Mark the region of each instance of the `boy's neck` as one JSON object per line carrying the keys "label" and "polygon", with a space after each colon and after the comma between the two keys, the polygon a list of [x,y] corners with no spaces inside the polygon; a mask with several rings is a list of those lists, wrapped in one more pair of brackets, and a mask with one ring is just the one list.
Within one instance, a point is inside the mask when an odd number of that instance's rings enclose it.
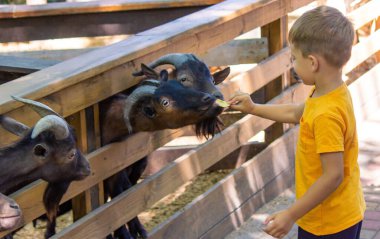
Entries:
{"label": "boy's neck", "polygon": [[317,97],[322,96],[332,91],[341,86],[344,82],[342,79],[342,69],[341,69],[332,68],[318,73],[316,77],[315,84],[315,90],[312,97]]}

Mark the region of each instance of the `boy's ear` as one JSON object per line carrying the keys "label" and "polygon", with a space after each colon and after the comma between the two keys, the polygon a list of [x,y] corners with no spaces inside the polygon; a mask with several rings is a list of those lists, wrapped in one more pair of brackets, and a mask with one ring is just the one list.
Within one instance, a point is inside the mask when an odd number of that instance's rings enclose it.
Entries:
{"label": "boy's ear", "polygon": [[317,71],[319,68],[319,61],[318,57],[317,57],[313,55],[309,55],[308,58],[310,61],[310,66],[313,72]]}

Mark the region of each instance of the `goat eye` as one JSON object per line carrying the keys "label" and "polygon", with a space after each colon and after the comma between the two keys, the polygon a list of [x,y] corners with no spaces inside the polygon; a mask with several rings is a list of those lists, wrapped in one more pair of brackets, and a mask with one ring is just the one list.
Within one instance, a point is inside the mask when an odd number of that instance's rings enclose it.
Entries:
{"label": "goat eye", "polygon": [[168,99],[164,98],[166,99],[162,99],[161,101],[161,105],[165,107],[168,107],[170,103]]}
{"label": "goat eye", "polygon": [[74,151],[69,154],[69,158],[70,160],[74,159],[76,155],[76,151]]}
{"label": "goat eye", "polygon": [[212,82],[215,86],[216,83],[215,80],[213,78]]}
{"label": "goat eye", "polygon": [[186,77],[182,77],[181,79],[180,77],[180,82],[183,83],[187,81],[187,78]]}

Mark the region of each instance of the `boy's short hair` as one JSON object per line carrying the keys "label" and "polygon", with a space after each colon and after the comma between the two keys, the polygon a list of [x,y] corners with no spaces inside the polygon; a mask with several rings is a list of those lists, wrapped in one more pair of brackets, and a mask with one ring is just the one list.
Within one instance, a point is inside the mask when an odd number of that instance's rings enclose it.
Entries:
{"label": "boy's short hair", "polygon": [[302,52],[304,57],[312,53],[320,55],[331,65],[339,68],[346,64],[351,55],[351,51],[354,39],[354,29],[351,22],[341,12],[334,8],[327,6],[321,6],[306,12],[296,20],[290,30],[288,39],[291,44]]}

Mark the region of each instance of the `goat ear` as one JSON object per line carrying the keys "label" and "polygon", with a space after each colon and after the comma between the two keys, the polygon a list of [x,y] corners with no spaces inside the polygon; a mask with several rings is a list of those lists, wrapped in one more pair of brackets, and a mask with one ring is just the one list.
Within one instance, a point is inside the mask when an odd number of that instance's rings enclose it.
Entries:
{"label": "goat ear", "polygon": [[34,155],[38,157],[46,157],[47,153],[48,153],[48,149],[46,145],[42,144],[38,144],[34,146],[33,151]]}
{"label": "goat ear", "polygon": [[164,82],[168,81],[169,75],[168,71],[166,70],[162,70],[160,73],[160,80],[162,81],[166,81]]}
{"label": "goat ear", "polygon": [[0,116],[0,125],[6,130],[15,135],[22,137],[26,135],[30,129],[29,127],[11,118],[4,116]]}
{"label": "goat ear", "polygon": [[154,109],[155,108],[149,105],[147,105],[142,108],[143,114],[149,118],[151,118],[151,119],[156,117],[156,110]]}
{"label": "goat ear", "polygon": [[147,117],[151,119],[155,118],[157,114],[156,110],[152,101],[153,101],[152,97],[150,97],[150,99],[145,102],[141,107],[141,110],[143,114]]}
{"label": "goat ear", "polygon": [[141,70],[144,75],[149,79],[159,79],[160,77],[158,73],[154,70],[146,65],[142,63],[141,64]]}
{"label": "goat ear", "polygon": [[217,85],[224,81],[230,73],[230,67],[226,67],[226,68],[213,74],[214,82],[215,80],[215,85]]}

